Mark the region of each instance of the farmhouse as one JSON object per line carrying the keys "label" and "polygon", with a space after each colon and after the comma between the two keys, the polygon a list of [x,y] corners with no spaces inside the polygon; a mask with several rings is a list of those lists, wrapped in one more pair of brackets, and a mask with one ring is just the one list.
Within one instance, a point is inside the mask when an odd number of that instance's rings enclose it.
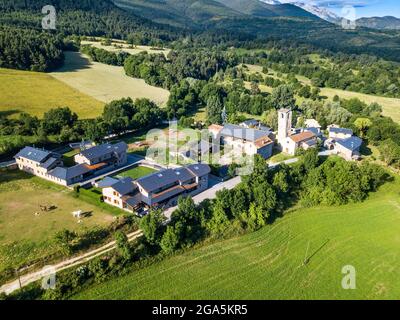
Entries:
{"label": "farmhouse", "polygon": [[344,158],[349,161],[352,160],[356,160],[360,159],[360,149],[362,145],[362,139],[359,138],[355,136],[353,136],[346,139],[336,141],[335,148],[338,154]]}
{"label": "farmhouse", "polygon": [[109,204],[131,212],[136,210],[142,206],[150,207],[157,206],[167,206],[176,205],[178,196],[195,195],[204,191],[208,188],[208,176],[211,171],[210,166],[203,164],[196,164],[176,169],[167,169],[141,178],[135,181],[130,178],[126,178],[118,180],[103,188],[103,193],[104,201]]}
{"label": "farmhouse", "polygon": [[316,147],[317,143],[318,128],[310,129],[312,128],[304,129],[300,129],[298,133],[296,130],[294,135],[292,132],[292,111],[288,109],[282,109],[278,111],[278,142],[283,152],[291,155],[295,155],[297,150],[301,148],[305,150]]}
{"label": "farmhouse", "polygon": [[125,164],[127,161],[127,156],[126,154],[127,146],[124,142],[113,145],[109,144],[100,145],[83,151],[74,158],[76,165],[69,167],[65,167],[60,154],[44,150],[31,147],[26,147],[19,152],[15,157],[19,169],[42,178],[56,183],[62,185],[67,186],[84,181],[94,175],[103,173]]}
{"label": "farmhouse", "polygon": [[59,154],[42,149],[34,148],[29,146],[22,149],[15,157],[18,167],[21,170],[40,177],[50,180],[49,172],[53,169],[59,166],[63,165],[60,154]]}
{"label": "farmhouse", "polygon": [[258,154],[267,159],[272,156],[274,142],[270,139],[271,131],[265,131],[252,128],[246,128],[241,126],[230,124],[225,124],[224,126],[214,125],[209,126],[209,130],[214,140],[222,145],[230,147],[234,152],[238,152],[252,156]]}

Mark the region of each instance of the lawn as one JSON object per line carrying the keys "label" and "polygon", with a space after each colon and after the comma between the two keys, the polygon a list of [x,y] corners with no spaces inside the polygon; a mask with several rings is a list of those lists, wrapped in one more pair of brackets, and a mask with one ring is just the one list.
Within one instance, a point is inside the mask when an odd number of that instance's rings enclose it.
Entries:
{"label": "lawn", "polygon": [[[136,272],[94,286],[74,297],[76,299],[398,299],[400,292],[400,250],[400,181],[398,180],[384,186],[363,203],[347,205],[342,207],[319,207],[294,210],[272,224],[254,233],[204,246],[173,257]],[[342,290],[341,282],[344,276],[341,271],[346,264],[356,267],[356,290]],[[302,265],[306,257],[310,259],[308,264]]]}
{"label": "lawn", "polygon": [[79,154],[80,152],[80,150],[79,149],[75,149],[63,154],[63,161],[65,166],[70,167],[75,165],[76,164],[74,159],[75,155]]}
{"label": "lawn", "polygon": [[[16,267],[55,253],[57,249],[53,246],[51,240],[56,231],[66,228],[70,230],[82,231],[95,226],[108,226],[113,220],[113,216],[107,211],[98,207],[71,196],[71,191],[65,188],[18,171],[0,171],[0,274],[6,267]],[[82,210],[91,214],[80,223],[70,214],[77,210]],[[41,212],[39,205],[49,206],[54,205],[55,209],[49,212]],[[39,215],[35,215],[38,211]]]}
{"label": "lawn", "polygon": [[151,168],[142,166],[139,166],[132,169],[119,173],[118,172],[118,176],[123,177],[129,177],[133,179],[137,179],[139,178],[153,173],[157,171]]}
{"label": "lawn", "polygon": [[103,109],[104,103],[91,97],[58,80],[48,74],[35,72],[21,71],[0,68],[0,111],[6,114],[14,117],[21,112],[26,112],[34,116],[42,117],[45,112],[52,108],[68,106],[82,118],[93,118],[101,114]]}
{"label": "lawn", "polygon": [[78,52],[65,52],[65,63],[63,67],[55,72],[50,73],[51,76],[80,91],[98,100],[106,103],[123,98],[130,97],[134,100],[137,98],[147,98],[162,106],[165,105],[169,97],[169,91],[164,89],[151,86],[146,84],[144,80],[130,77],[125,74],[123,67],[113,66],[91,61],[85,56]]}

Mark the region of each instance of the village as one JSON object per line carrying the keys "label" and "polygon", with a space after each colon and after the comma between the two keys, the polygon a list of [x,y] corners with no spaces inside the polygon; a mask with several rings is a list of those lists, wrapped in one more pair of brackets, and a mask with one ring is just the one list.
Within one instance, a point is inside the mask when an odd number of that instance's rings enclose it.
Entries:
{"label": "village", "polygon": [[[15,157],[17,167],[21,170],[49,181],[72,189],[77,187],[101,189],[102,201],[107,204],[141,216],[147,214],[151,208],[161,208],[169,212],[177,205],[178,198],[184,196],[196,196],[213,187],[220,191],[224,186],[231,186],[231,182],[212,176],[209,160],[218,152],[219,165],[228,166],[240,156],[249,157],[259,155],[267,161],[271,158],[275,150],[294,158],[300,151],[315,148],[341,157],[348,161],[360,160],[360,150],[363,140],[354,135],[352,129],[342,128],[334,124],[328,126],[325,131],[315,119],[306,119],[304,128],[292,128],[293,112],[288,109],[279,109],[278,114],[278,131],[274,132],[257,120],[251,119],[237,125],[226,123],[222,125],[213,124],[208,127],[208,140],[192,141],[179,149],[179,156],[187,160],[191,160],[190,164],[168,166],[155,163],[154,159],[133,157],[127,154],[128,147],[125,142],[111,143],[96,145],[82,145],[80,151],[74,157],[74,164],[69,166],[64,165],[61,154],[32,147],[25,147]],[[154,172],[136,179],[115,175],[139,166],[150,167]]]}

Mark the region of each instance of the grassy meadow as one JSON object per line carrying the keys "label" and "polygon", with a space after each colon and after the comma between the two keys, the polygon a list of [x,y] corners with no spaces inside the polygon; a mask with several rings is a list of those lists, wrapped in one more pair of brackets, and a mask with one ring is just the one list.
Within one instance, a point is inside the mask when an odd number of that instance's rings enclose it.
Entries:
{"label": "grassy meadow", "polygon": [[[172,257],[136,272],[94,286],[73,297],[75,299],[322,299],[397,299],[400,294],[399,276],[400,254],[398,249],[400,245],[400,180],[395,181],[387,184],[365,202],[338,207],[295,208],[273,224],[253,233],[203,246]],[[342,290],[341,282],[343,278],[342,268],[348,264],[356,268],[356,290]],[[307,257],[309,261],[307,265],[303,264]]]}
{"label": "grassy meadow", "polygon": [[22,71],[0,68],[0,112],[11,116],[15,116],[19,113],[24,112],[40,117],[51,108],[68,106],[82,118],[92,118],[101,114],[103,109],[104,103],[58,80],[48,74],[36,72]]}
{"label": "grassy meadow", "polygon": [[[107,226],[114,220],[113,216],[107,211],[96,206],[72,197],[69,190],[63,187],[19,171],[8,171],[2,170],[0,174],[0,274],[6,267],[16,267],[52,254],[57,254],[57,249],[52,244],[51,239],[56,232],[65,228],[70,230],[81,231],[97,226]],[[91,214],[80,223],[72,216],[72,212],[80,210]],[[55,209],[45,213],[40,210],[40,205],[47,206],[55,205]]]}
{"label": "grassy meadow", "polygon": [[96,62],[92,62],[85,56],[78,52],[65,52],[65,63],[63,67],[54,72],[50,73],[52,77],[81,92],[105,103],[122,98],[130,97],[134,100],[137,98],[147,98],[153,101],[159,105],[164,106],[168,100],[169,96],[169,91],[146,84],[144,80],[130,77],[125,74],[123,67],[112,66]]}

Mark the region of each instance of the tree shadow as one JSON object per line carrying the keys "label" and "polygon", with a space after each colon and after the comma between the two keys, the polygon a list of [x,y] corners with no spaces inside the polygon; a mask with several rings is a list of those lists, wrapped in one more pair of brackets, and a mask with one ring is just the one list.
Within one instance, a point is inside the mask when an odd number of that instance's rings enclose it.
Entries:
{"label": "tree shadow", "polygon": [[64,65],[61,67],[55,70],[55,72],[60,72],[58,73],[67,72],[76,72],[83,69],[89,69],[92,64],[92,63],[88,57],[84,56],[79,52],[78,52],[69,51],[64,53],[65,57]]}
{"label": "tree shadow", "polygon": [[0,118],[5,117],[6,117],[16,114],[20,113],[22,111],[15,109],[11,110],[0,111]]}

